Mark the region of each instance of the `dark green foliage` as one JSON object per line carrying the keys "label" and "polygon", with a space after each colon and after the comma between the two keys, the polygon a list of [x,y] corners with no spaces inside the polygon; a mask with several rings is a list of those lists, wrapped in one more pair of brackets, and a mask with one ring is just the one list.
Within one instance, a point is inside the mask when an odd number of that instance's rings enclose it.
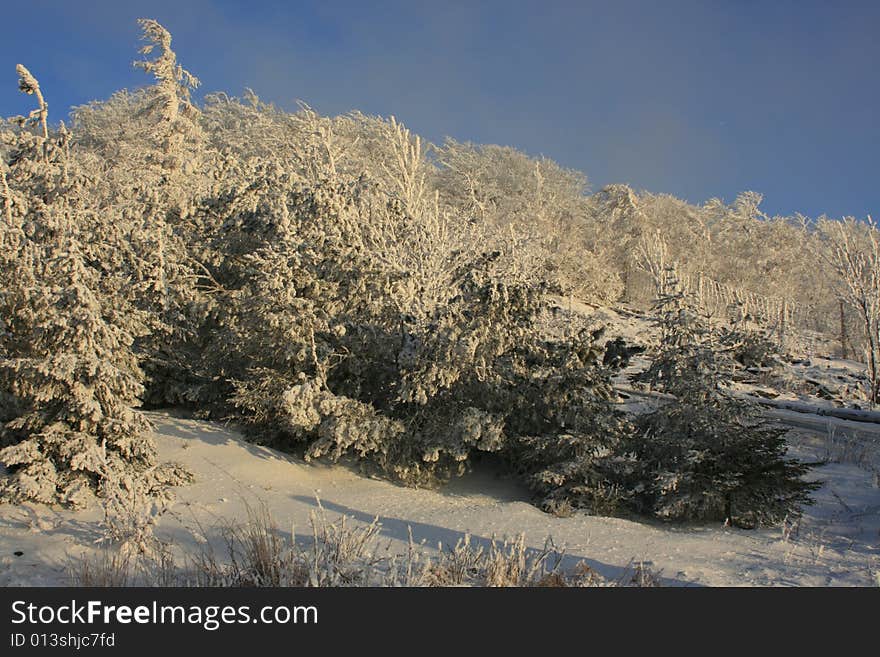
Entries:
{"label": "dark green foliage", "polygon": [[819,486],[802,479],[811,466],[786,458],[785,430],[766,422],[758,408],[725,392],[723,386],[730,378],[730,360],[722,349],[712,345],[712,334],[691,309],[686,298],[678,291],[673,272],[667,272],[669,294],[658,301],[663,339],[651,367],[639,379],[675,396],[656,410],[634,420],[636,431],[622,444],[621,453],[627,455],[619,474],[632,492],[631,504],[636,511],[674,520],[723,520],[744,527],[781,522],[787,515],[797,515],[802,504],[809,503],[809,493]]}
{"label": "dark green foliage", "polygon": [[665,294],[658,299],[655,306],[661,331],[661,347],[654,354],[648,369],[633,376],[633,381],[647,384],[653,389],[671,394],[681,399],[702,400],[717,394],[721,380],[720,374],[725,356],[712,342],[711,332],[693,304],[689,303],[681,291],[674,270],[668,269],[663,272]]}
{"label": "dark green foliage", "polygon": [[727,351],[738,366],[745,368],[764,368],[777,366],[779,362],[780,350],[778,342],[774,340],[763,330],[735,325],[721,330],[719,337],[719,346]]}
{"label": "dark green foliage", "polygon": [[620,368],[625,368],[630,364],[632,357],[645,351],[645,347],[640,345],[628,345],[623,337],[619,336],[613,340],[608,341],[605,346],[605,353],[603,357],[603,365],[607,367]]}
{"label": "dark green foliage", "polygon": [[510,391],[510,431],[516,438],[508,452],[515,469],[524,475],[545,509],[559,513],[569,508],[580,508],[596,513],[614,513],[618,508],[620,491],[609,479],[608,456],[613,453],[627,426],[625,419],[612,405],[611,370],[600,366],[602,351],[593,343],[591,333],[586,330],[564,342],[548,343],[531,355],[541,354],[539,363],[521,362],[520,377]]}
{"label": "dark green foliage", "polygon": [[636,482],[633,503],[637,511],[675,520],[727,521],[738,526],[751,527],[761,524],[771,525],[781,522],[785,517],[798,515],[800,505],[810,503],[809,493],[817,488],[819,484],[803,482],[802,477],[809,472],[811,466],[786,458],[785,430],[767,423],[750,404],[724,396],[718,396],[696,402],[677,400],[635,421],[638,434],[627,442],[626,449],[635,462],[628,476]]}

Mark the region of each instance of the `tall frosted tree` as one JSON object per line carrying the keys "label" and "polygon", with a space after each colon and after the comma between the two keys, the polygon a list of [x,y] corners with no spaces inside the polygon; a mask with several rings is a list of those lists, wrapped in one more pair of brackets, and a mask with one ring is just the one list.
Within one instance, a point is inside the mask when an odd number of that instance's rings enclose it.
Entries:
{"label": "tall frosted tree", "polygon": [[[2,494],[9,499],[84,505],[94,493],[112,494],[112,486],[145,484],[148,491],[161,489],[168,473],[157,467],[155,449],[146,418],[136,410],[142,390],[142,375],[130,346],[143,324],[109,293],[120,286],[95,258],[101,251],[93,246],[101,240],[90,204],[90,181],[69,152],[69,135],[63,128],[51,136],[45,128],[45,112],[39,111],[31,116],[42,129],[32,133],[25,119],[18,131],[5,131],[2,136],[10,154],[3,173],[4,211],[0,241],[4,246],[0,262],[0,307],[4,321],[0,352],[0,388],[3,392],[1,460],[11,475],[2,480]],[[36,94],[45,108],[37,81],[24,67],[19,67],[21,90]]]}

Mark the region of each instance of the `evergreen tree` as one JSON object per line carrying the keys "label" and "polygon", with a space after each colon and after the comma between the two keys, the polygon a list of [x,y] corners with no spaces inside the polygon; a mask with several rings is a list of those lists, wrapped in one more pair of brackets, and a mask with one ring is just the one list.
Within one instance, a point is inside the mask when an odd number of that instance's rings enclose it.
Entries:
{"label": "evergreen tree", "polygon": [[741,304],[736,304],[733,315],[728,325],[721,328],[718,332],[718,341],[721,347],[728,352],[735,368],[770,368],[777,367],[780,363],[781,348],[778,340],[774,340],[769,331],[751,322],[749,315],[745,313]]}
{"label": "evergreen tree", "polygon": [[778,523],[787,515],[799,515],[801,505],[810,502],[809,493],[819,486],[802,479],[811,466],[786,458],[785,430],[766,422],[757,406],[727,394],[723,385],[729,381],[730,364],[724,351],[712,344],[712,334],[681,291],[672,270],[665,271],[668,294],[657,301],[662,333],[661,344],[652,364],[638,379],[674,396],[673,400],[635,420],[636,431],[620,449],[629,458],[627,476],[635,510],[668,519],[689,520],[722,520],[742,527]]}
{"label": "evergreen tree", "polygon": [[94,290],[94,273],[87,268],[75,240],[70,236],[52,253],[44,253],[45,268],[30,299],[32,314],[26,334],[19,328],[16,338],[28,341],[26,350],[11,349],[0,361],[0,375],[6,388],[15,398],[21,413],[4,425],[4,443],[8,445],[0,453],[0,459],[13,474],[5,483],[4,492],[14,499],[29,499],[49,503],[84,504],[100,484],[152,468],[156,462],[155,448],[149,435],[150,426],[142,414],[134,410],[142,390],[138,365],[130,349],[133,336],[107,319]]}
{"label": "evergreen tree", "polygon": [[[601,365],[603,350],[595,341],[596,332],[583,330],[559,343],[548,343],[540,350],[534,349],[520,380],[511,389],[511,402],[522,411],[510,413],[510,421],[517,439],[510,451],[515,469],[525,475],[525,481],[539,497],[542,508],[556,514],[564,514],[574,509],[582,509],[595,514],[612,515],[627,509],[628,491],[620,484],[618,448],[632,428],[623,413],[613,405],[614,394],[611,379],[617,368]],[[536,362],[536,354],[543,357]]]}
{"label": "evergreen tree", "polygon": [[[69,154],[69,135],[64,128],[50,136],[45,127],[45,114],[38,111],[35,116],[44,130],[35,134],[25,129],[2,135],[11,152],[3,177],[7,202],[0,231],[0,242],[5,246],[0,257],[0,315],[5,319],[0,346],[0,388],[3,392],[0,460],[11,473],[2,483],[2,495],[12,499],[31,499],[46,503],[85,504],[94,491],[113,496],[116,487],[142,486],[148,493],[158,493],[166,483],[179,480],[180,473],[158,466],[148,420],[136,410],[142,390],[142,375],[130,346],[143,325],[113,293],[120,288],[119,277],[109,275],[99,255],[107,249],[91,211],[89,180]],[[38,82],[24,67],[19,67],[21,89],[36,94],[44,108]]]}

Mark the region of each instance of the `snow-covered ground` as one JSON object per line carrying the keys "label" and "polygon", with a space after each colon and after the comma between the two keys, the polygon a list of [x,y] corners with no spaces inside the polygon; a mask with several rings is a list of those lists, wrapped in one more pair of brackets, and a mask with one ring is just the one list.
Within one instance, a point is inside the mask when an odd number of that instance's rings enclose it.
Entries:
{"label": "snow-covered ground", "polygon": [[[316,509],[316,495],[331,519],[343,514],[366,524],[379,515],[382,536],[393,552],[405,550],[409,529],[426,550],[452,545],[469,533],[475,542],[524,534],[528,545],[540,549],[549,535],[557,546],[564,546],[571,565],[582,559],[606,578],[618,579],[633,561],[642,561],[659,571],[664,585],[689,586],[796,585],[866,586],[880,583],[880,492],[874,463],[854,463],[850,453],[831,445],[840,461],[817,468],[814,475],[825,482],[796,529],[740,530],[719,525],[687,526],[581,515],[564,518],[550,516],[528,503],[528,492],[487,465],[437,491],[408,489],[361,475],[349,467],[307,464],[289,455],[245,442],[237,431],[216,423],[192,420],[165,413],[150,413],[162,459],[182,462],[196,474],[196,482],[178,489],[176,503],[159,523],[157,534],[184,549],[194,547],[199,534],[219,541],[218,526],[225,520],[245,520],[248,506],[265,503],[281,528],[292,528],[297,535],[309,536],[309,514]],[[0,586],[66,585],[68,559],[98,549],[94,542],[101,537],[99,510],[74,512],[31,505],[13,506],[0,504]],[[826,435],[801,429],[793,438],[795,454],[810,460],[829,451]]]}

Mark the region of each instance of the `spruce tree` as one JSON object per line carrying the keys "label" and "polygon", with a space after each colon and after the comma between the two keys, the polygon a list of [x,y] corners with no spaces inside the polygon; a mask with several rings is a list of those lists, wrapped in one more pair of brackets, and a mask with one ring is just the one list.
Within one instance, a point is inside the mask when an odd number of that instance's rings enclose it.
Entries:
{"label": "spruce tree", "polygon": [[720,521],[744,527],[778,523],[786,516],[798,515],[802,504],[810,503],[809,493],[819,486],[801,479],[811,467],[786,457],[785,430],[766,421],[759,408],[728,393],[724,385],[730,381],[730,362],[724,351],[713,343],[713,333],[681,290],[672,269],[665,272],[668,293],[657,301],[662,340],[650,368],[637,379],[673,396],[672,400],[635,420],[636,431],[621,448],[630,459],[629,483],[636,510],[666,519]]}
{"label": "spruce tree", "polygon": [[130,350],[132,336],[107,319],[94,290],[94,273],[86,266],[75,239],[69,236],[55,253],[45,253],[46,265],[31,299],[33,313],[27,335],[29,343],[25,351],[11,350],[0,361],[0,373],[5,387],[15,398],[21,413],[4,425],[4,443],[12,443],[0,451],[0,459],[13,474],[4,484],[4,492],[13,499],[30,499],[47,503],[84,504],[99,485],[135,473],[143,472],[155,465],[156,455],[145,417],[133,409],[142,391],[137,363]]}
{"label": "spruce tree", "polygon": [[602,365],[603,350],[596,341],[596,332],[583,330],[559,342],[548,342],[540,349],[533,343],[529,359],[518,368],[522,377],[510,391],[512,405],[520,410],[511,412],[508,417],[510,427],[517,439],[509,451],[516,469],[525,475],[525,481],[536,494],[543,509],[554,514],[563,515],[575,509],[581,509],[593,514],[614,515],[627,508],[629,492],[620,482],[618,448],[631,429],[627,418],[613,403],[612,377],[618,367]]}
{"label": "spruce tree", "polygon": [[[89,204],[92,182],[68,151],[69,133],[63,129],[49,136],[42,110],[33,115],[41,125],[41,132],[30,132],[24,120],[21,130],[2,133],[11,153],[3,175],[5,202],[0,241],[5,247],[0,256],[0,309],[4,324],[0,348],[0,388],[3,392],[0,460],[10,473],[2,482],[2,494],[10,499],[83,506],[95,492],[113,496],[120,487],[157,493],[181,473],[158,467],[149,423],[138,410],[142,375],[130,346],[143,325],[112,292],[120,287],[120,272],[108,272],[99,255],[108,250]],[[45,107],[36,79],[23,67],[19,67],[21,89],[38,95],[41,109]]]}

